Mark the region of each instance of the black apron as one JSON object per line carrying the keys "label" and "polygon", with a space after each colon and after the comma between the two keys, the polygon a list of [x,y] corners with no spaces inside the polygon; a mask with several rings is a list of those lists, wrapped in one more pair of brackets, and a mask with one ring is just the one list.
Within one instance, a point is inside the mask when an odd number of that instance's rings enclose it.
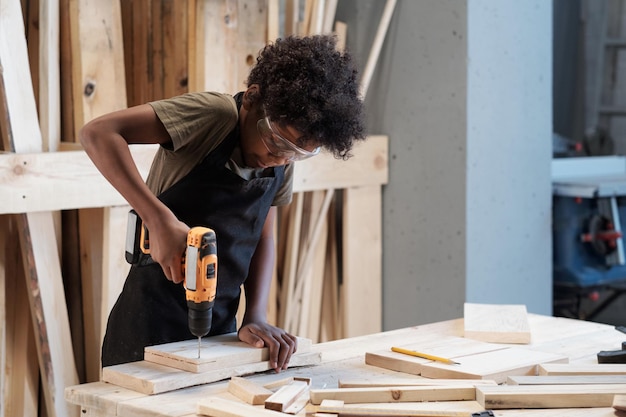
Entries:
{"label": "black apron", "polygon": [[[240,288],[248,275],[249,266],[260,236],[270,206],[284,178],[284,166],[265,170],[267,176],[246,180],[224,167],[239,140],[239,130],[238,125],[222,143],[185,177],[157,197],[173,211],[178,219],[190,226],[203,226],[212,228],[216,232],[218,253],[218,269],[217,290],[210,335],[236,332],[236,314],[239,306]],[[142,360],[145,346],[181,341],[196,338],[189,332],[187,307],[184,287],[167,280],[159,264],[143,259],[140,265],[132,266],[121,293],[109,316],[102,352],[102,366]],[[239,108],[241,104],[241,94],[235,97]]]}

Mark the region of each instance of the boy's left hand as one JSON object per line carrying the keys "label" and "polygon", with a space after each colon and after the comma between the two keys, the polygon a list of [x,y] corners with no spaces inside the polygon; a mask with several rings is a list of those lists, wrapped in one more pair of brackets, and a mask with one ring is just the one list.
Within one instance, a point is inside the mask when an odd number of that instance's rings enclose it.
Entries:
{"label": "boy's left hand", "polygon": [[241,326],[238,332],[239,339],[244,342],[256,347],[269,347],[269,358],[270,366],[277,372],[287,369],[290,358],[297,348],[297,338],[281,329],[266,323],[249,323]]}

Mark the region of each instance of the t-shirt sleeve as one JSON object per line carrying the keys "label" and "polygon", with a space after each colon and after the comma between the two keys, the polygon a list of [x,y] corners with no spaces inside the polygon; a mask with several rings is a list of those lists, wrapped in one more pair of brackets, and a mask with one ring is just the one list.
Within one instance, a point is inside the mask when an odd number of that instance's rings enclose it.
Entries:
{"label": "t-shirt sleeve", "polygon": [[281,186],[277,192],[273,201],[272,206],[281,206],[290,204],[292,200],[293,186],[293,178],[294,166],[292,162],[285,167],[284,180]]}
{"label": "t-shirt sleeve", "polygon": [[223,94],[209,92],[200,92],[196,93],[188,93],[175,97],[149,103],[152,107],[168,132],[172,140],[172,150],[176,151],[199,142],[208,137],[224,137],[232,130],[238,118],[238,114],[233,98]]}

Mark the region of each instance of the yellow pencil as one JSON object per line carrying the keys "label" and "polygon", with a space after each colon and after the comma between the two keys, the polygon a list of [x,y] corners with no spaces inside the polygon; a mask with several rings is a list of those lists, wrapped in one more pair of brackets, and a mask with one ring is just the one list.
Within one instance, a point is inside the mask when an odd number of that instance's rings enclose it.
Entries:
{"label": "yellow pencil", "polygon": [[421,358],[448,364],[461,364],[450,359],[432,355],[411,350],[397,347],[391,347],[392,351]]}

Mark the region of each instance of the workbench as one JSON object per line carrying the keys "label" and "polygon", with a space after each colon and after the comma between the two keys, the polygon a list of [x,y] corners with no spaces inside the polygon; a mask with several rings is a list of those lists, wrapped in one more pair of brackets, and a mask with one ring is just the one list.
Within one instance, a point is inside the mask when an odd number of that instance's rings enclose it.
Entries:
{"label": "workbench", "polygon": [[[435,339],[446,336],[463,337],[463,318],[323,343],[314,344],[312,349],[321,353],[322,361],[319,365],[290,369],[277,373],[273,371],[247,376],[251,380],[263,384],[289,377],[311,378],[311,388],[337,388],[339,380],[361,380],[374,381],[378,378],[401,378],[412,379],[421,377],[400,372],[396,372],[365,364],[364,356],[366,352],[388,349],[394,345],[400,345],[410,339],[427,335]],[[195,417],[198,400],[217,395],[235,401],[239,401],[227,391],[227,380],[154,395],[146,395],[103,382],[88,383],[66,388],[65,397],[68,402],[80,406],[82,416],[97,417],[122,416],[127,417],[177,416],[184,417]],[[531,333],[531,343],[523,346],[528,349],[558,353],[568,356],[570,364],[597,364],[597,351],[618,349],[626,335],[609,325],[567,318],[528,314]],[[495,416],[597,417],[626,416],[626,412],[619,412],[610,407],[602,408],[585,408],[533,410],[494,410]],[[475,410],[477,405],[475,401],[464,401],[470,411]],[[297,415],[306,415],[304,411]]]}

